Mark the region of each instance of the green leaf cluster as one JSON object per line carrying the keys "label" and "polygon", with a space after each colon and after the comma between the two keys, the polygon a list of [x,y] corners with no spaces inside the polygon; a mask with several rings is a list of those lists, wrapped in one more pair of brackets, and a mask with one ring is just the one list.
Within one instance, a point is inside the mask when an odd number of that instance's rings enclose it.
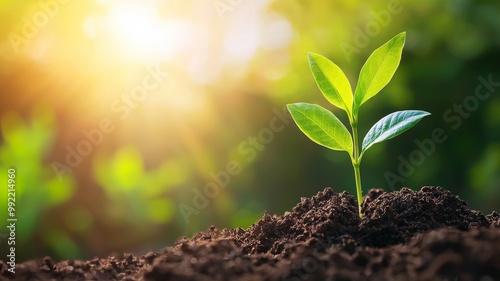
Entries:
{"label": "green leaf cluster", "polygon": [[348,79],[339,66],[323,56],[313,53],[308,54],[310,69],[319,88],[327,100],[337,107],[345,111],[349,119],[352,134],[332,112],[318,105],[306,103],[296,103],[287,105],[288,110],[301,131],[313,141],[332,150],[345,151],[349,154],[354,169],[359,210],[361,216],[362,191],[360,173],[359,169],[361,160],[366,150],[375,144],[392,138],[404,132],[412,127],[424,117],[431,114],[420,110],[409,110],[394,112],[384,117],[373,125],[364,138],[360,150],[357,131],[359,110],[361,105],[376,95],[390,82],[400,63],[405,40],[406,33],[402,32],[374,51],[369,57],[361,69],[354,94]]}

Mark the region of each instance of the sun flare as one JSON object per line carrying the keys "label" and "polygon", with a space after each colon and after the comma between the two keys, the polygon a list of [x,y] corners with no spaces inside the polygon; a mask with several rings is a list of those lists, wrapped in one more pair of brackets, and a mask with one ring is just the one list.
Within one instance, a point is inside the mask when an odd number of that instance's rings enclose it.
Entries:
{"label": "sun flare", "polygon": [[118,52],[131,59],[138,59],[147,62],[156,63],[161,60],[167,60],[176,54],[186,42],[183,38],[185,39],[189,33],[189,25],[185,20],[177,19],[161,19],[155,6],[147,3],[124,3],[111,6],[108,15],[104,20],[105,28],[110,39]]}

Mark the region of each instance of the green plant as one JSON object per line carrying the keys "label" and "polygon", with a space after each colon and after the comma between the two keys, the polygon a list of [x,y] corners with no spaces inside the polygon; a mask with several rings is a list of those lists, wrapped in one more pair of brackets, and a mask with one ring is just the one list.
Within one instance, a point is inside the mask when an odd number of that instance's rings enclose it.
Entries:
{"label": "green plant", "polygon": [[392,78],[400,62],[406,34],[402,32],[374,51],[366,61],[360,72],[357,86],[353,96],[349,81],[341,69],[335,64],[323,56],[312,53],[308,54],[310,68],[317,84],[321,91],[328,101],[346,112],[352,129],[352,136],[344,125],[333,113],[318,105],[306,103],[296,103],[287,105],[288,110],[301,131],[313,141],[332,150],[346,151],[350,157],[354,170],[359,212],[361,218],[362,190],[360,172],[360,164],[364,154],[372,145],[392,138],[402,133],[412,127],[419,121],[430,113],[418,110],[410,110],[394,112],[382,118],[369,130],[364,139],[360,151],[358,141],[358,116],[361,105],[381,91]]}

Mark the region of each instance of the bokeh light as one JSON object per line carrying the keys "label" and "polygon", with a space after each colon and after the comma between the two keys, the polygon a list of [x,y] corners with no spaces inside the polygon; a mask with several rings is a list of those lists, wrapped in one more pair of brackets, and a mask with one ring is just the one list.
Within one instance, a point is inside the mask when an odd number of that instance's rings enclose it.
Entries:
{"label": "bokeh light", "polygon": [[[359,70],[371,51],[401,31],[407,31],[407,41],[400,68],[390,83],[374,101],[364,107],[359,133],[364,134],[374,121],[392,111],[411,108],[429,111],[434,115],[397,141],[377,145],[364,158],[362,174],[365,188],[391,188],[384,177],[384,172],[397,170],[399,156],[406,157],[415,147],[415,138],[425,139],[438,126],[446,131],[448,140],[395,189],[406,186],[416,189],[426,185],[440,185],[461,196],[476,209],[489,213],[500,206],[499,151],[500,102],[496,91],[454,130],[442,114],[475,92],[479,76],[499,81],[498,61],[500,53],[500,9],[498,1],[393,1],[385,2],[339,1],[293,2],[281,0],[242,0],[186,1],[155,0],[133,1],[104,0],[84,1],[61,0],[15,1],[0,1],[0,125],[0,182],[5,182],[8,166],[18,169],[19,221],[24,222],[18,231],[20,260],[51,255],[58,259],[104,256],[114,252],[143,253],[170,245],[180,237],[204,230],[211,225],[219,227],[247,227],[265,211],[282,214],[305,196],[310,196],[325,187],[354,192],[351,167],[345,155],[326,150],[309,142],[287,116],[285,104],[299,101],[318,103],[330,109],[346,122],[346,117],[321,96],[310,73],[306,55],[308,51],[319,53],[335,61],[352,81],[356,81]],[[198,199],[206,186],[218,183],[225,172],[231,175],[213,198]],[[195,209],[187,223],[181,209],[182,203]],[[5,221],[6,213],[0,209],[0,221]],[[197,199],[203,208],[192,207]],[[6,194],[0,193],[0,201],[5,202]]]}

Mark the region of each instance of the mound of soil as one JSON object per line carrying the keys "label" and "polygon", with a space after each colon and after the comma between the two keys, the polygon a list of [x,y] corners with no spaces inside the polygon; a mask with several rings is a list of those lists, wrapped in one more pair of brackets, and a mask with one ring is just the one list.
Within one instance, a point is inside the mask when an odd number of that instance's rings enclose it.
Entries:
{"label": "mound of soil", "polygon": [[471,210],[463,200],[440,187],[425,187],[416,192],[406,188],[395,192],[372,190],[365,196],[363,204],[363,218],[359,218],[354,197],[345,192],[336,193],[329,188],[310,198],[303,198],[293,209],[282,216],[272,216],[266,213],[259,220],[246,230],[240,228],[219,230],[213,227],[190,238],[185,237],[177,241],[174,246],[165,249],[159,253],[151,252],[139,257],[129,254],[86,261],[68,261],[55,262],[48,257],[38,260],[28,261],[17,265],[15,274],[8,273],[6,263],[0,262],[0,278],[5,279],[28,280],[237,280],[377,280],[410,280],[489,281],[500,280],[500,215],[495,212],[486,216],[476,210]]}

